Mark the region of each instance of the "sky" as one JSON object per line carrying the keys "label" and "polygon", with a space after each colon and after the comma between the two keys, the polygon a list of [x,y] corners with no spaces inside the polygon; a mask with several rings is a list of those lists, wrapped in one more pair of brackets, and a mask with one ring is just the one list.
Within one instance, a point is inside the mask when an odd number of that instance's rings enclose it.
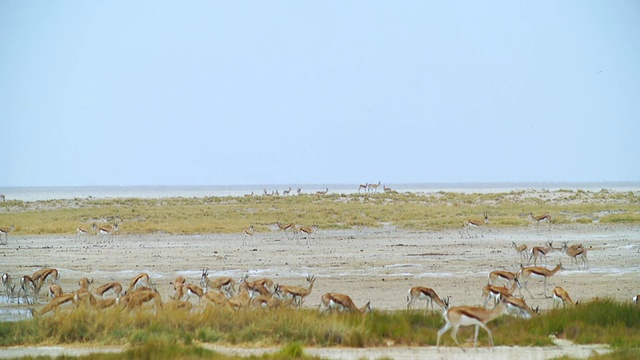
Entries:
{"label": "sky", "polygon": [[202,185],[400,183],[555,182],[640,181],[640,2],[636,1],[299,1],[77,1],[39,2],[0,0],[0,186]]}

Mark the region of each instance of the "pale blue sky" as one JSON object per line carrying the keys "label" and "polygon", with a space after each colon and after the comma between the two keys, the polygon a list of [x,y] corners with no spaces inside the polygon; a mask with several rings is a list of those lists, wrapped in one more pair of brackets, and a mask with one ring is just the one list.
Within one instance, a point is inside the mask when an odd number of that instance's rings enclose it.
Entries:
{"label": "pale blue sky", "polygon": [[640,181],[640,1],[251,1],[188,1],[73,1],[37,2],[0,0],[0,164],[0,186],[153,185],[281,184],[365,183],[380,180],[384,183],[562,181]]}

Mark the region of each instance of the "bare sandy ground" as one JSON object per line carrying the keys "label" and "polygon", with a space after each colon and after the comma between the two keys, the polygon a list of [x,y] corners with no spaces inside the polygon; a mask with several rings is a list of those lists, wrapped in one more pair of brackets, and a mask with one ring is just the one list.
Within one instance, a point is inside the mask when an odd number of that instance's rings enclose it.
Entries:
{"label": "bare sandy ground", "polygon": [[[543,245],[551,239],[555,248],[560,248],[563,242],[582,243],[588,249],[589,269],[579,271],[566,255],[557,250],[547,256],[549,269],[561,261],[565,269],[547,281],[547,294],[556,286],[563,286],[576,301],[605,296],[627,302],[640,292],[640,226],[606,226],[602,225],[532,226],[513,229],[496,229],[489,227],[473,231],[471,239],[457,230],[438,232],[410,232],[389,227],[338,231],[319,230],[299,244],[277,230],[255,234],[243,247],[241,234],[213,234],[182,236],[160,235],[119,235],[112,239],[90,236],[77,239],[73,236],[11,236],[8,245],[0,246],[0,272],[9,272],[15,279],[45,267],[54,267],[60,270],[64,291],[76,290],[78,278],[85,276],[100,284],[110,281],[120,281],[123,285],[139,272],[149,272],[165,300],[172,294],[171,282],[178,275],[184,275],[189,282],[198,283],[202,268],[209,268],[210,277],[221,275],[239,278],[248,273],[251,277],[269,277],[281,284],[305,286],[305,276],[312,274],[318,277],[313,290],[304,307],[317,307],[321,294],[331,291],[349,294],[358,306],[370,301],[375,309],[393,310],[406,308],[406,293],[410,287],[418,285],[432,287],[441,297],[450,296],[452,305],[482,305],[481,290],[487,283],[487,274],[494,269],[518,270],[521,262],[511,244]],[[375,358],[385,356],[394,358],[439,357],[487,357],[490,350],[492,357],[539,359],[560,356],[558,348],[570,351],[572,356],[587,357],[593,348],[571,346],[565,343],[548,349],[500,347],[466,351],[443,348],[439,354],[432,348],[336,349],[317,349],[321,356],[332,358]],[[528,303],[544,311],[552,307],[552,300],[544,297],[542,281],[531,280],[528,286],[534,298],[523,292]],[[26,307],[13,301],[0,303],[0,317],[27,317]],[[34,307],[41,307],[46,301],[43,296]],[[0,349],[0,357],[10,353],[10,349]]]}

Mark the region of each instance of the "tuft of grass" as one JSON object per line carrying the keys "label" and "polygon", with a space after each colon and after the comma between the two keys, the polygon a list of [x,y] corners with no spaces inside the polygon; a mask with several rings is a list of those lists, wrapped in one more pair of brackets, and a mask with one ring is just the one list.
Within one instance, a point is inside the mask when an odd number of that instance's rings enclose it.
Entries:
{"label": "tuft of grass", "polygon": [[[298,353],[303,346],[333,346],[366,347],[385,346],[389,341],[397,345],[418,346],[435,345],[438,330],[444,325],[441,312],[428,312],[416,310],[376,311],[364,316],[356,314],[321,314],[314,310],[281,309],[270,311],[246,309],[238,312],[211,306],[202,311],[190,313],[161,310],[156,314],[142,311],[131,314],[115,309],[104,311],[80,309],[22,321],[0,323],[0,346],[70,344],[130,345],[138,348],[150,343],[167,344],[179,344],[188,348],[195,342],[229,344],[260,344],[264,346],[286,346],[287,353]],[[640,313],[635,305],[600,298],[573,308],[552,310],[528,320],[503,316],[490,323],[496,345],[519,346],[551,346],[550,334],[582,344],[594,343],[609,344],[617,349],[640,349]],[[461,328],[461,337],[474,332],[472,328]],[[444,346],[452,345],[451,338],[444,336]]]}

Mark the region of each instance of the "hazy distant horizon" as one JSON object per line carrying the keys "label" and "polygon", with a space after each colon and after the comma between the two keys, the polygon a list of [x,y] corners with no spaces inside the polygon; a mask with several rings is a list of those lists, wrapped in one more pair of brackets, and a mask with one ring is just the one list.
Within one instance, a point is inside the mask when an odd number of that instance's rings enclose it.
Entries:
{"label": "hazy distant horizon", "polygon": [[[328,189],[330,194],[349,194],[358,193],[358,184],[247,184],[245,185],[148,185],[126,186],[42,186],[0,187],[0,193],[4,194],[8,200],[35,201],[42,200],[84,198],[88,197],[97,198],[142,198],[230,196],[244,196],[252,193],[256,196],[263,195],[265,189],[270,194],[277,190],[282,197],[283,191],[291,187],[291,195],[295,195],[297,188],[301,188],[303,194],[315,194],[316,191]],[[381,182],[378,192],[382,192],[383,185],[389,187],[398,192],[427,193],[442,191],[450,192],[477,193],[505,192],[517,190],[573,190],[598,191],[604,189],[619,191],[640,191],[640,182],[478,182],[456,183],[414,183],[398,184]]]}

